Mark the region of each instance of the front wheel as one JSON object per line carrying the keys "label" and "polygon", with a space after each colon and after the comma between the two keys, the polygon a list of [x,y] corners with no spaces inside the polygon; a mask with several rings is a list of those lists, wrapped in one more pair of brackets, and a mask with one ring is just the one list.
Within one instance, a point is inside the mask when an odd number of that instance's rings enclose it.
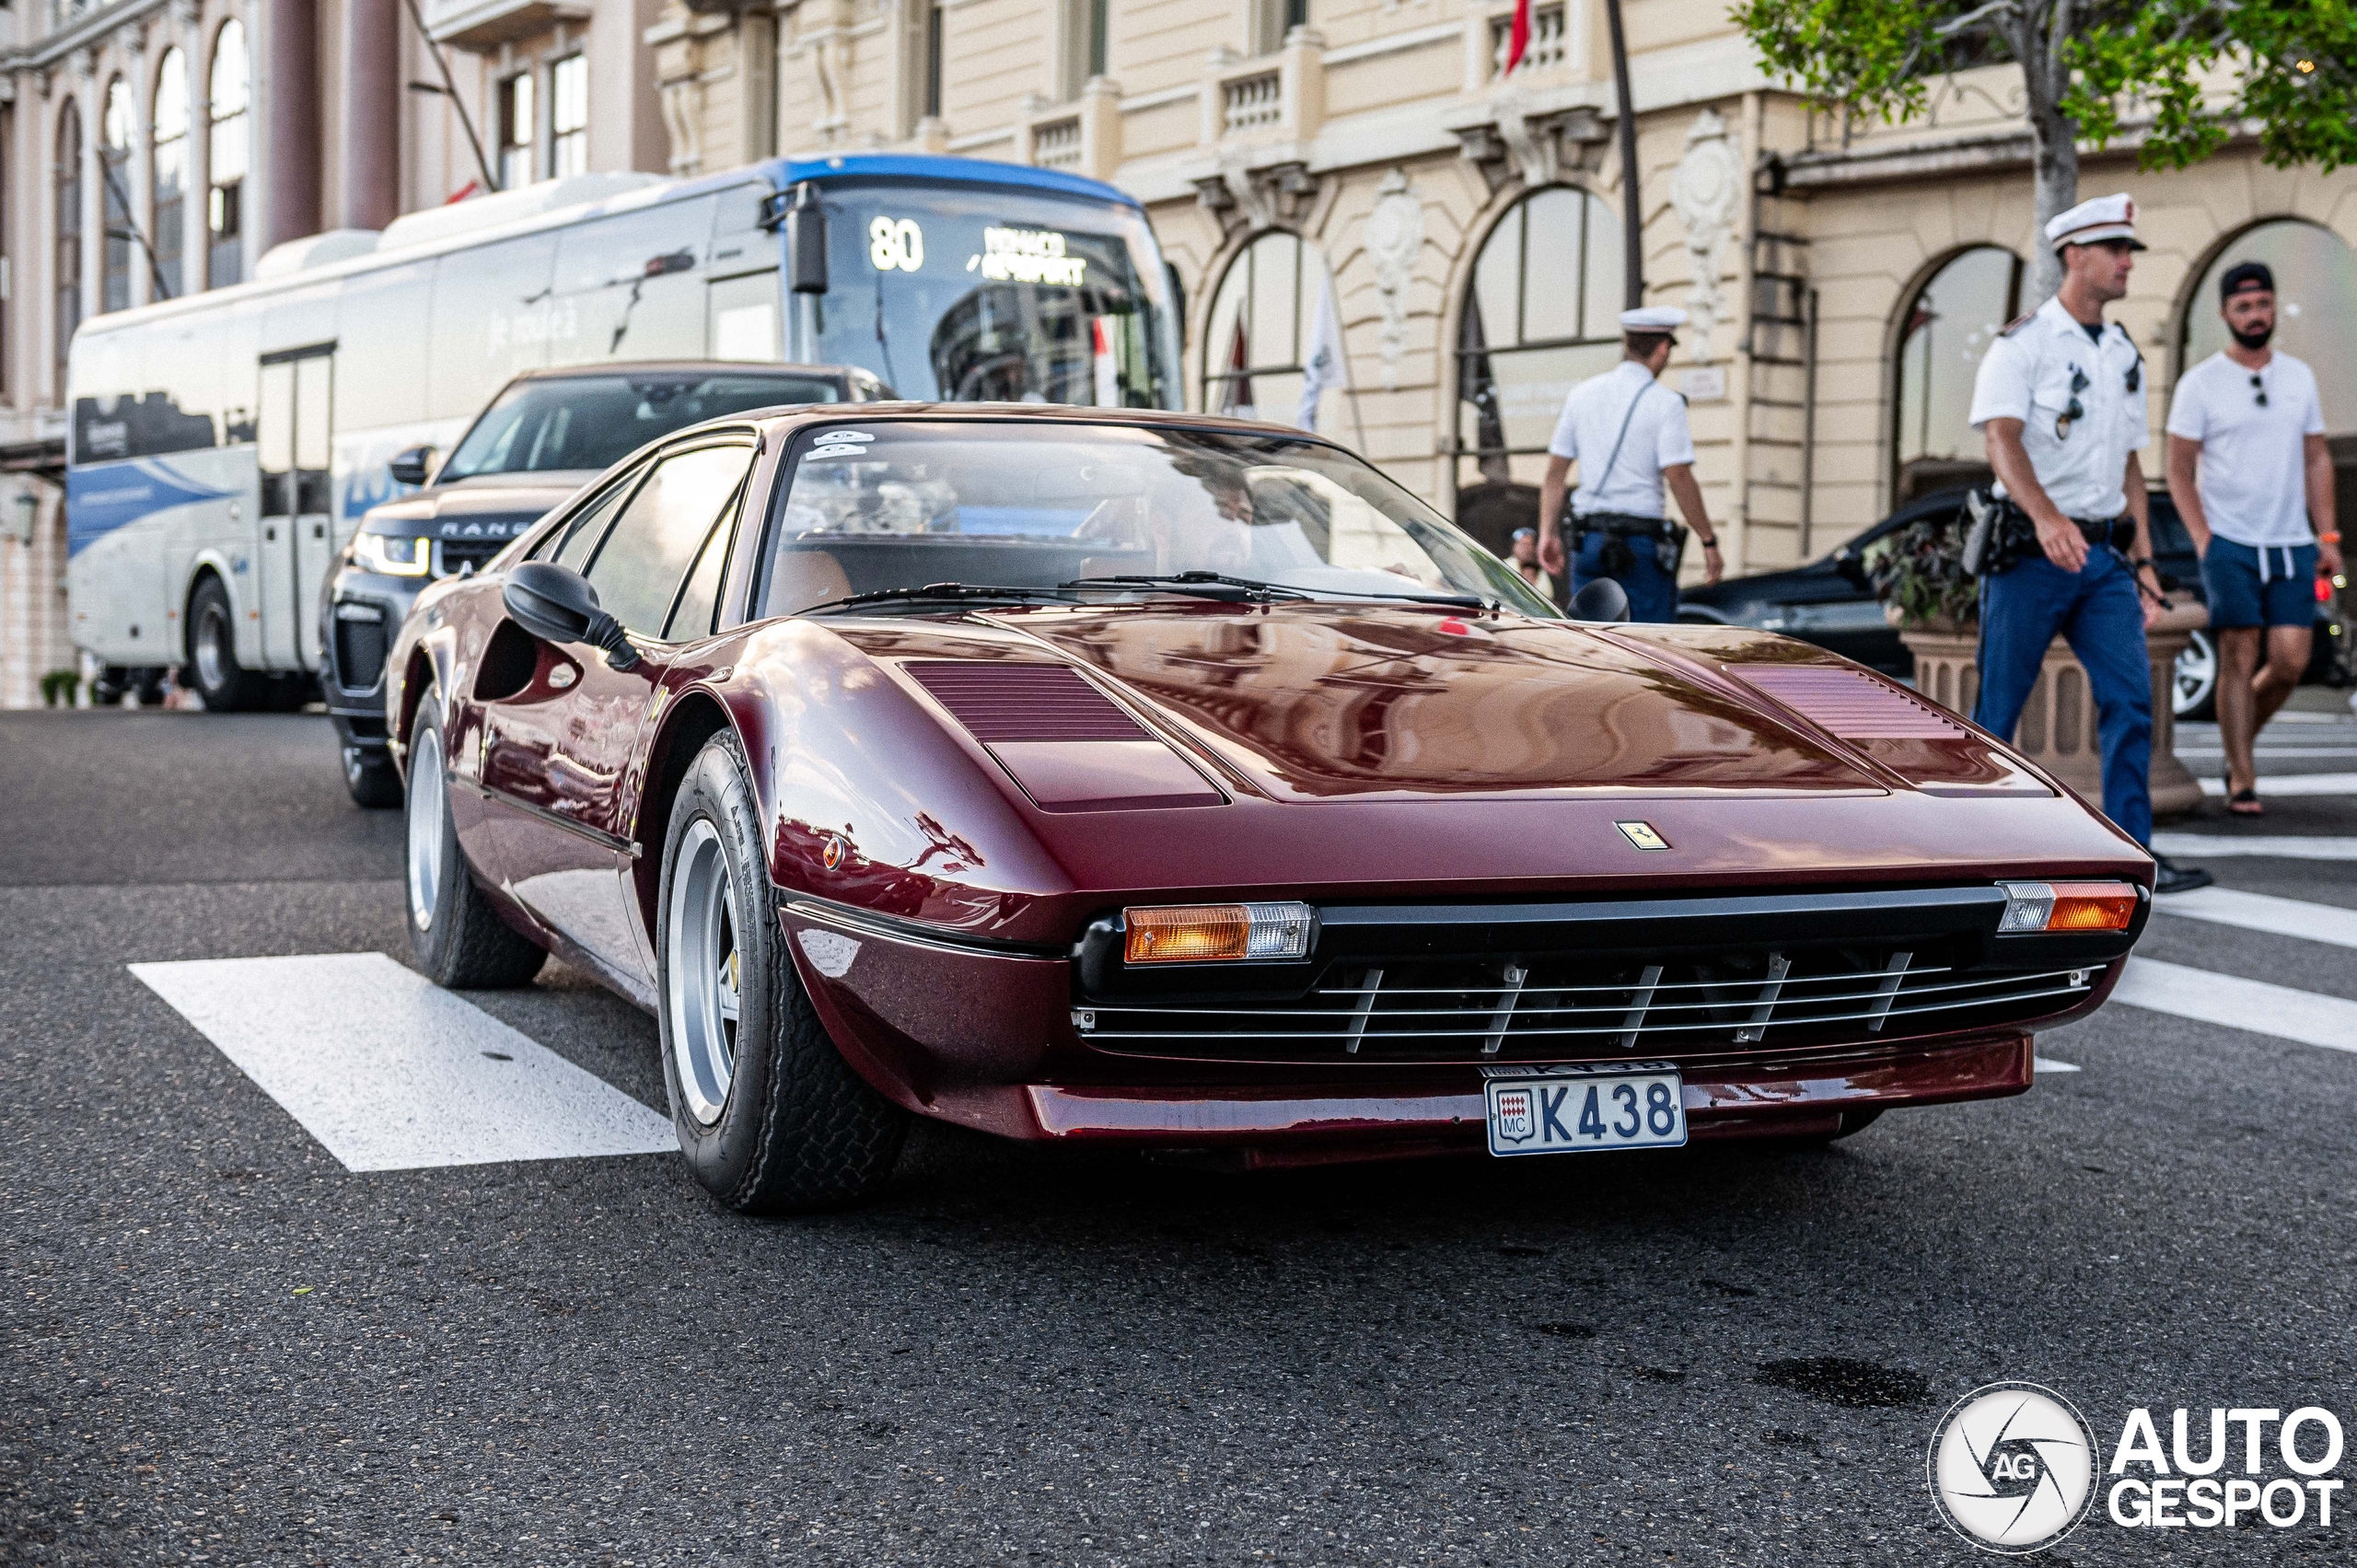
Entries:
{"label": "front wheel", "polygon": [[437,698],[428,695],[420,704],[412,734],[406,827],[405,907],[412,952],[424,974],[437,984],[449,989],[499,989],[527,984],[540,970],[547,955],[505,923],[474,881],[459,845],[447,800],[447,754]]}
{"label": "front wheel", "polygon": [[343,772],[349,796],[357,806],[372,810],[401,807],[405,799],[401,779],[390,760],[382,752],[352,744],[342,747]]}
{"label": "front wheel", "polygon": [[722,731],[693,760],[674,804],[665,842],[657,925],[661,1036],[669,1102],[683,1153],[697,1180],[729,1208],[750,1213],[786,1213],[853,1201],[889,1175],[905,1134],[908,1116],[853,1073],[830,1041],[798,979],[774,911],[755,802],[734,732]]}
{"label": "front wheel", "polygon": [[270,691],[266,679],[241,667],[236,653],[236,619],[229,594],[218,577],[207,575],[192,596],[189,608],[186,676],[209,712],[231,712],[260,706]]}
{"label": "front wheel", "polygon": [[2219,662],[2214,643],[2207,631],[2196,630],[2190,633],[2188,645],[2176,658],[2172,672],[2171,691],[2173,717],[2184,722],[2208,722],[2214,719]]}

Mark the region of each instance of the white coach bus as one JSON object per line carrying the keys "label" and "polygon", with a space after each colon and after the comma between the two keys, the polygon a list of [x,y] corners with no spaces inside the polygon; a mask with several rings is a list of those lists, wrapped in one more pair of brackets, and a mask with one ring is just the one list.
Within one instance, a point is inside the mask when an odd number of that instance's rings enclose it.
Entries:
{"label": "white coach bus", "polygon": [[1138,203],[1107,185],[1054,171],[958,158],[869,154],[785,160],[682,182],[631,174],[580,176],[401,217],[381,233],[339,231],[277,249],[247,284],[93,319],[74,338],[68,368],[68,587],[74,641],[120,679],[142,679],[190,660],[190,604],[211,580],[226,591],[239,667],[301,678],[319,666],[319,587],[366,509],[404,491],[388,470],[394,455],[417,445],[447,450],[488,400],[521,370],[618,360],[730,358],[864,366],[908,399],[1181,407],[1177,288]]}

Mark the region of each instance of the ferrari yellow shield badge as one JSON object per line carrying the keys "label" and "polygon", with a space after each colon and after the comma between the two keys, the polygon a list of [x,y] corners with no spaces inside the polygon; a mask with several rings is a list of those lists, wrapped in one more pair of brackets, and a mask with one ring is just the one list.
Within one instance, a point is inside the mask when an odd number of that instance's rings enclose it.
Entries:
{"label": "ferrari yellow shield badge", "polygon": [[1672,847],[1648,822],[1641,820],[1624,820],[1615,823],[1619,830],[1634,847],[1642,851],[1666,851]]}

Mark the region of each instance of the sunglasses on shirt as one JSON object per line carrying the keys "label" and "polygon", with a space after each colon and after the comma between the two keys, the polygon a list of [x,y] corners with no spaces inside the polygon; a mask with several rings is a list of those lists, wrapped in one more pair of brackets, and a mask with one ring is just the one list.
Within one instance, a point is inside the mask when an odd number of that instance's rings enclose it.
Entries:
{"label": "sunglasses on shirt", "polygon": [[2260,374],[2253,373],[2249,377],[2251,386],[2254,391],[2256,405],[2262,408],[2267,407],[2270,402]]}

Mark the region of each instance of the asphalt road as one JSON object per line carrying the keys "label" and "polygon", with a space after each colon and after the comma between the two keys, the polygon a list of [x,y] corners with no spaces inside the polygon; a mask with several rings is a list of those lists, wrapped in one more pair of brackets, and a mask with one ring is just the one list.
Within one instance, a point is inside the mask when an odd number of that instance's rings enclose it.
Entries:
{"label": "asphalt road", "polygon": [[[2041,1055],[2078,1066],[2010,1102],[1896,1114],[1835,1148],[1412,1165],[1233,1178],[923,1131],[881,1200],[825,1218],[755,1223],[719,1212],[667,1154],[354,1174],[125,966],[135,961],[380,950],[403,960],[398,818],[347,806],[319,718],[0,714],[0,1562],[218,1563],[1908,1563],[1977,1561],[1927,1503],[1924,1445],[1950,1400],[2000,1378],[2049,1384],[2086,1411],[2107,1452],[2130,1407],[2223,1406],[2335,1407],[2357,1440],[2352,1134],[2357,1055],[2121,1005],[2041,1041]],[[555,965],[528,991],[475,998],[488,1011],[648,1106],[663,1104],[651,1022]],[[2357,1561],[2357,1526],[2129,1531],[2097,1511],[2049,1562]],[[2357,1002],[2348,947],[2161,916],[2142,952],[2186,967]],[[2222,883],[2314,904],[2357,909],[2357,863],[2220,857]],[[2357,835],[2357,799],[2304,797],[2264,831]],[[2322,723],[2305,737],[2357,748],[2357,728]]]}

